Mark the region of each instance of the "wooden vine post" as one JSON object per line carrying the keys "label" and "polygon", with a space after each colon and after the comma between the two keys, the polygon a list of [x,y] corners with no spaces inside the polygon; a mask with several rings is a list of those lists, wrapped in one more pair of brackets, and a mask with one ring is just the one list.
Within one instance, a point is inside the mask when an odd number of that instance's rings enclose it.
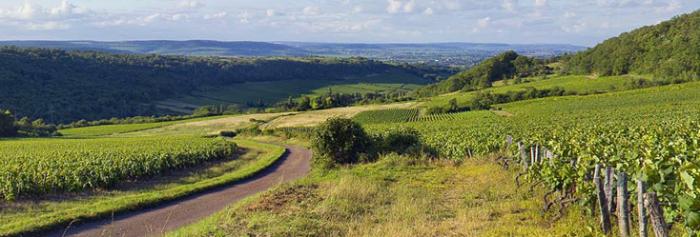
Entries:
{"label": "wooden vine post", "polygon": [[596,164],[594,173],[594,177],[593,179],[596,187],[596,191],[600,213],[601,219],[601,226],[603,233],[607,234],[610,233],[611,226],[610,219],[610,214],[609,209],[607,206],[608,202],[607,201],[603,184],[601,177],[601,168],[600,164]]}
{"label": "wooden vine post", "polygon": [[653,192],[644,194],[644,199],[645,207],[649,213],[649,217],[656,237],[668,237],[669,233],[668,232],[667,226],[664,219],[663,212],[661,208],[657,198],[657,194]]}
{"label": "wooden vine post", "polygon": [[630,219],[628,207],[629,207],[628,199],[627,182],[627,175],[623,172],[619,172],[617,176],[617,200],[618,208],[617,206],[618,216],[618,224],[620,231],[620,236],[625,237],[630,237]]}
{"label": "wooden vine post", "polygon": [[644,182],[640,179],[638,179],[637,182],[637,204],[638,214],[639,236],[642,237],[646,237],[648,236],[647,227],[647,222],[646,211],[644,201],[645,186]]}
{"label": "wooden vine post", "polygon": [[521,159],[524,170],[527,170],[529,167],[528,159],[524,145],[520,142],[517,143],[518,147],[521,157]]}
{"label": "wooden vine post", "polygon": [[614,183],[614,169],[611,167],[606,167],[606,169],[604,189],[607,203],[606,202],[606,207],[608,211],[608,213],[613,213],[614,209]]}

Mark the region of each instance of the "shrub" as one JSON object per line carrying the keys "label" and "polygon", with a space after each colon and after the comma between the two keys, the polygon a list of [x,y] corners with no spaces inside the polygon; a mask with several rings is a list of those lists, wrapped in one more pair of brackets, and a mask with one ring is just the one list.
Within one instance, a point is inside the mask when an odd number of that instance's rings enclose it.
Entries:
{"label": "shrub", "polygon": [[232,138],[236,136],[237,134],[236,132],[232,131],[221,131],[220,134],[220,136],[225,137]]}
{"label": "shrub", "polygon": [[382,142],[381,147],[383,151],[390,152],[395,152],[399,154],[411,154],[415,153],[419,151],[421,147],[421,140],[420,135],[418,131],[412,128],[400,128],[396,129],[393,129],[389,131],[382,136]]}
{"label": "shrub", "polygon": [[373,148],[371,139],[360,125],[350,119],[340,118],[330,118],[316,129],[312,138],[313,149],[316,155],[317,162],[325,163],[329,165],[336,164],[348,164],[375,159],[376,155]]}

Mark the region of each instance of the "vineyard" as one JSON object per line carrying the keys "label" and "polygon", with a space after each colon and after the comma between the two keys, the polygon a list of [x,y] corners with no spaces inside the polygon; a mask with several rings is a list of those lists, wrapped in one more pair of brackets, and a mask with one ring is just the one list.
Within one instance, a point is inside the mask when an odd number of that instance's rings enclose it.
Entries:
{"label": "vineyard", "polygon": [[454,114],[443,114],[421,115],[419,109],[388,109],[384,110],[377,110],[367,111],[360,113],[353,118],[357,122],[366,124],[381,123],[393,123],[416,122],[430,121],[431,122],[452,119],[454,118]]}
{"label": "vineyard", "polygon": [[139,179],[160,174],[168,170],[186,167],[206,161],[232,156],[236,148],[235,144],[223,140],[188,136],[175,136],[173,137],[112,138],[86,139],[28,139],[3,141],[0,145],[0,179],[0,198],[11,200],[23,196],[33,196],[61,192],[76,192],[108,187],[122,181]]}
{"label": "vineyard", "polygon": [[[441,156],[452,159],[461,159],[479,154],[508,151],[515,159],[509,163],[523,164],[526,169],[521,176],[538,185],[544,185],[553,191],[548,195],[560,195],[556,198],[547,196],[549,202],[576,203],[591,206],[596,198],[592,181],[595,165],[609,167],[628,176],[627,182],[633,184],[638,180],[646,184],[646,192],[658,195],[667,222],[683,226],[692,234],[700,229],[700,156],[700,83],[687,84],[590,96],[575,96],[532,100],[503,105],[504,110],[513,113],[513,117],[499,117],[488,111],[468,112],[453,119],[434,122],[411,122],[401,125],[415,128],[423,134],[425,142],[439,151]],[[371,124],[367,127],[372,131],[381,131],[398,125],[394,124]],[[516,145],[507,146],[506,139],[510,135],[515,143],[520,142],[525,149],[518,149]],[[549,156],[540,155],[533,161],[530,147]],[[631,187],[632,198],[636,198],[636,185],[626,185]]]}

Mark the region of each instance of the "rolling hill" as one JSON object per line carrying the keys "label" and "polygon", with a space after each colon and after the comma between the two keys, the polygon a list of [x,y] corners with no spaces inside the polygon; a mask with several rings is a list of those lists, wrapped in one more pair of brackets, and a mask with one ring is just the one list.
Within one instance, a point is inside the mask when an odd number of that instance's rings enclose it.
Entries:
{"label": "rolling hill", "polygon": [[658,77],[680,80],[700,79],[700,10],[692,13],[679,16],[656,25],[643,27],[607,40],[591,49],[565,58],[564,71],[568,73],[577,74],[617,75],[630,73],[643,74],[652,74]]}
{"label": "rolling hill", "polygon": [[[309,93],[316,89],[335,84],[374,83],[396,83],[404,80],[408,83],[425,81],[408,69],[361,58],[323,58],[317,57],[295,58],[231,58],[142,55],[129,55],[48,49],[25,49],[14,47],[2,47],[0,51],[0,85],[0,108],[10,109],[19,117],[42,118],[50,122],[68,122],[82,119],[93,120],[106,118],[145,115],[180,114],[185,111],[158,106],[158,102],[174,98],[191,97],[192,92],[206,90],[200,88],[218,88],[225,89],[223,98],[240,98],[239,93],[246,93],[249,83],[264,83],[267,90],[277,91],[278,97],[269,97],[264,90],[248,100],[267,99],[271,102],[298,94]],[[367,77],[386,73],[403,75],[397,78]],[[276,82],[295,81],[296,89],[287,91],[285,84]],[[194,93],[194,97],[203,97],[201,93]],[[216,104],[228,104],[225,100]],[[204,101],[193,105],[205,105]],[[230,103],[241,103],[239,99]]]}
{"label": "rolling hill", "polygon": [[513,50],[519,53],[530,56],[544,57],[579,51],[586,48],[578,46],[559,44],[526,44],[466,43],[372,43],[325,43],[303,42],[266,42],[232,41],[228,42],[205,40],[171,41],[165,40],[153,40],[149,41],[115,41],[111,42],[95,41],[0,41],[1,46],[10,46],[72,50],[86,50],[116,53],[204,56],[307,56],[312,55],[321,56],[348,57],[359,56],[384,61],[403,63],[423,63],[432,65],[466,67],[474,65],[487,58],[508,50]]}

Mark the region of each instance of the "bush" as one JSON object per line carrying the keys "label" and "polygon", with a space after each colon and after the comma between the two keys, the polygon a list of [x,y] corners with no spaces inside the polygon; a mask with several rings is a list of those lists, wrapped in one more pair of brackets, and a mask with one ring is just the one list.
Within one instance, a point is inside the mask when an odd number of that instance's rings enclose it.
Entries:
{"label": "bush", "polygon": [[420,135],[416,129],[410,128],[400,128],[398,129],[393,129],[389,131],[382,136],[382,143],[381,145],[382,151],[389,152],[395,152],[399,154],[414,154],[420,151],[421,145],[421,140]]}
{"label": "bush", "polygon": [[235,137],[237,134],[236,132],[232,131],[221,131],[219,135],[222,137],[226,137],[231,138]]}
{"label": "bush", "polygon": [[328,165],[337,164],[348,164],[371,160],[376,157],[376,153],[373,148],[371,139],[360,125],[350,119],[340,118],[330,118],[316,129],[312,138],[313,150],[314,148],[316,162],[324,163]]}

